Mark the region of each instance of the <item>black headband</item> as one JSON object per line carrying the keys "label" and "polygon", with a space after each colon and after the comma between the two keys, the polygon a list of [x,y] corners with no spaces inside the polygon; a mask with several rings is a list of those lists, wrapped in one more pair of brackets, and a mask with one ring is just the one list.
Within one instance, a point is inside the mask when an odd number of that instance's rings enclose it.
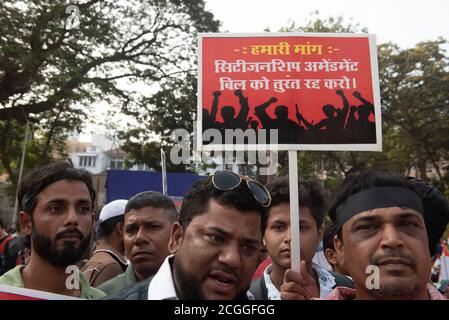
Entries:
{"label": "black headband", "polygon": [[422,214],[424,213],[421,198],[413,191],[404,187],[395,186],[397,187],[375,187],[362,191],[351,196],[346,199],[345,202],[338,206],[336,210],[336,219],[335,223],[336,229],[338,232],[344,224],[354,216],[360,213],[378,208],[401,207],[412,209]]}

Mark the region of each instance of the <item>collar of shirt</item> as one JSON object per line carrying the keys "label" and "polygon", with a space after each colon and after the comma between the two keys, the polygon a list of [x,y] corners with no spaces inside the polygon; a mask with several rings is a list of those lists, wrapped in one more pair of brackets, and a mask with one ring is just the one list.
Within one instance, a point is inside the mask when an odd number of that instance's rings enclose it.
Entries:
{"label": "collar of shirt", "polygon": [[[326,297],[322,300],[354,300],[355,298],[355,290],[353,289],[348,288],[344,287],[337,287]],[[429,296],[429,300],[447,300],[433,285],[429,284],[427,284],[427,291]]]}
{"label": "collar of shirt", "polygon": [[177,300],[178,298],[176,295],[176,293],[172,273],[170,263],[174,255],[169,255],[164,261],[160,268],[154,276],[149,285],[148,294],[148,300]]}
{"label": "collar of shirt", "polygon": [[443,294],[439,292],[437,288],[431,284],[427,284],[427,290],[429,295],[429,299],[432,300],[448,300]]}
{"label": "collar of shirt", "polygon": [[267,288],[267,292],[268,300],[281,300],[280,293],[280,292],[276,287],[272,281],[270,275],[272,271],[272,264],[269,264],[264,271],[263,274],[264,279],[266,288]]}
{"label": "collar of shirt", "polygon": [[[174,255],[171,255],[166,258],[158,271],[154,276],[149,285],[148,294],[148,300],[178,300],[176,293],[171,266],[172,260]],[[254,300],[254,296],[247,290],[246,295],[249,300]]]}
{"label": "collar of shirt", "polygon": [[104,244],[97,246],[97,247],[93,253],[92,256],[96,253],[99,252],[106,252],[114,256],[125,266],[129,264],[128,260],[113,247],[109,245],[105,244]]}
{"label": "collar of shirt", "polygon": [[125,281],[127,285],[134,284],[138,282],[136,276],[135,277],[135,272],[132,264],[130,263],[129,263],[124,273]]}
{"label": "collar of shirt", "polygon": [[[312,268],[315,272],[317,276],[319,282],[320,298],[326,297],[332,290],[332,289],[336,284],[334,278],[328,271],[321,267],[317,264],[313,263]],[[270,275],[272,268],[271,263],[265,270],[263,274],[268,294],[268,300],[281,300],[280,291],[276,287],[272,281]]]}
{"label": "collar of shirt", "polygon": [[325,269],[321,267],[317,264],[313,262],[312,267],[312,268],[315,272],[317,276],[319,282],[320,288],[320,298],[324,298],[325,297],[331,292],[333,287],[336,285],[335,280],[335,278]]}
{"label": "collar of shirt", "polygon": [[[80,299],[98,299],[104,297],[105,295],[103,292],[97,289],[90,286],[87,280],[82,272],[78,271],[79,279],[80,291]],[[7,285],[21,288],[25,288],[24,285],[21,273],[22,269],[25,268],[25,265],[19,265],[14,268],[6,273],[5,273],[4,277],[4,281],[0,280],[0,284],[4,284]]]}

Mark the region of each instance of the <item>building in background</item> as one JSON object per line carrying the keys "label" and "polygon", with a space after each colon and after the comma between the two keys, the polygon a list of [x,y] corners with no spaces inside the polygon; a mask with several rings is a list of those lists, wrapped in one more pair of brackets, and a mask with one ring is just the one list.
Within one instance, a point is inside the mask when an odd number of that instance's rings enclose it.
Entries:
{"label": "building in background", "polygon": [[[106,190],[106,172],[109,170],[125,170],[125,163],[126,153],[117,146],[114,141],[108,138],[106,133],[91,133],[89,141],[82,141],[78,135],[73,135],[67,142],[67,152],[70,160],[75,168],[87,170],[93,174],[93,184],[97,193],[96,206],[99,210],[105,204]],[[126,170],[137,171],[135,170],[146,171],[150,171],[146,165],[135,165],[130,168],[126,168]]]}

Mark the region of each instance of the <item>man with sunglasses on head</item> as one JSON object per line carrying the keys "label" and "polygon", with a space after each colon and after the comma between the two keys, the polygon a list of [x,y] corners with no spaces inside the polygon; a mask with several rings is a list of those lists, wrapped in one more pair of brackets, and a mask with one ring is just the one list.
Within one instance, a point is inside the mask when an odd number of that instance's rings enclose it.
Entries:
{"label": "man with sunglasses on head", "polygon": [[[335,193],[329,212],[336,229],[336,235],[334,239],[335,249],[349,275],[353,280],[355,289],[337,287],[324,299],[331,300],[446,300],[430,282],[431,266],[431,253],[435,250],[436,244],[432,239],[440,239],[448,222],[449,214],[448,202],[435,187],[414,181],[407,181],[404,177],[385,171],[368,170],[357,174],[349,175]],[[307,279],[293,270],[288,270],[282,288],[282,297],[288,299],[301,299],[304,294],[300,287],[307,287]]]}
{"label": "man with sunglasses on head", "polygon": [[209,177],[195,182],[184,199],[180,213],[180,220],[173,225],[169,245],[170,256],[166,258],[159,270],[154,276],[132,287],[125,289],[107,298],[112,299],[186,300],[199,299],[216,300],[251,299],[252,295],[248,291],[252,276],[257,266],[259,248],[266,221],[265,207],[269,206],[271,199],[265,187],[256,181],[238,175],[230,171],[219,170]]}

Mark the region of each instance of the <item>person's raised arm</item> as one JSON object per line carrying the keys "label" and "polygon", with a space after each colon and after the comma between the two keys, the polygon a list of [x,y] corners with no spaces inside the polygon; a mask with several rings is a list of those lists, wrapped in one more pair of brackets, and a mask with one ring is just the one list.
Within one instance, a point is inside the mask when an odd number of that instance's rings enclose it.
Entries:
{"label": "person's raised arm", "polygon": [[248,97],[244,97],[242,91],[243,90],[236,90],[235,93],[236,96],[239,97],[239,101],[240,105],[241,106],[240,111],[237,117],[238,120],[247,121],[247,119],[249,112]]}
{"label": "person's raised arm", "polygon": [[337,109],[337,112],[339,120],[345,122],[348,114],[349,108],[349,102],[344,93],[342,90],[336,90],[336,94],[340,96],[342,100],[343,104],[343,108],[340,110]]}
{"label": "person's raised arm", "polygon": [[214,91],[213,94],[214,98],[213,100],[212,107],[211,111],[210,116],[211,121],[214,122],[216,121],[216,117],[218,110],[218,98],[221,94],[220,91]]}
{"label": "person's raised arm", "polygon": [[258,117],[259,118],[263,128],[268,128],[269,126],[270,121],[274,120],[270,118],[267,113],[266,110],[270,104],[277,102],[277,100],[275,97],[271,97],[269,100],[264,103],[260,105],[255,107],[255,113]]}
{"label": "person's raised arm", "polygon": [[296,115],[299,125],[301,122],[302,121],[307,128],[308,129],[309,129],[313,128],[313,120],[312,123],[308,122],[299,111],[299,109],[298,104],[295,104],[296,110]]}
{"label": "person's raised arm", "polygon": [[370,107],[370,112],[374,114],[374,105],[372,103],[361,96],[360,92],[356,91],[353,94],[353,96],[357,98],[359,100],[365,105]]}
{"label": "person's raised arm", "polygon": [[350,109],[349,115],[346,123],[344,128],[351,128],[354,124],[356,120],[355,118],[355,114],[357,110],[357,107],[353,105],[352,105]]}

